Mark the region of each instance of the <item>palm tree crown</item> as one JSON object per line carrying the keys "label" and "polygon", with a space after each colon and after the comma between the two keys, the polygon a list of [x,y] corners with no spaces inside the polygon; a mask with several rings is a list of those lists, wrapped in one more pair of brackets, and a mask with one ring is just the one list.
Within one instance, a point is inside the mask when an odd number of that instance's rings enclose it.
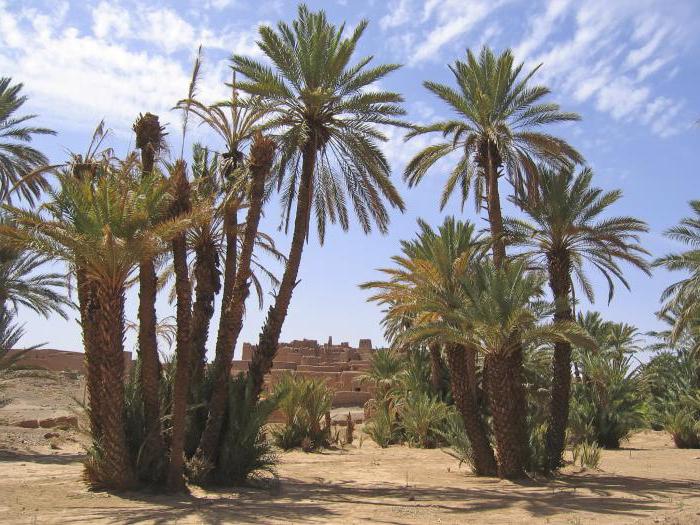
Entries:
{"label": "palm tree crown", "polygon": [[480,210],[490,169],[499,170],[504,167],[509,180],[519,195],[536,188],[537,173],[536,164],[537,159],[556,165],[568,161],[580,162],[582,159],[578,152],[562,139],[535,130],[546,124],[579,120],[578,114],[560,111],[559,104],[541,101],[551,91],[545,86],[531,86],[530,81],[540,66],[521,77],[523,64],[515,65],[512,53],[509,49],[497,57],[489,47],[484,47],[478,58],[468,49],[466,61],[457,61],[449,67],[457,83],[457,89],[432,81],[423,82],[425,87],[448,105],[456,114],[456,118],[417,127],[406,136],[407,140],[418,135],[437,132],[449,139],[430,146],[418,153],[406,167],[404,176],[410,187],[418,184],[437,161],[456,151],[460,156],[445,185],[441,199],[441,207],[445,206],[452,193],[459,188],[463,205],[473,184],[476,209]]}
{"label": "palm tree crown", "polygon": [[279,131],[280,158],[276,169],[278,186],[283,189],[283,204],[288,225],[292,203],[297,197],[303,156],[313,157],[314,170],[309,199],[311,203],[307,223],[313,207],[321,242],[324,238],[327,219],[345,229],[350,225],[346,193],[364,231],[370,232],[373,220],[382,233],[386,231],[389,218],[382,197],[386,198],[390,205],[404,209],[403,201],[389,179],[390,166],[376,142],[388,140],[376,125],[405,125],[394,117],[406,114],[400,104],[404,99],[397,93],[370,89],[372,84],[398,68],[394,63],[367,68],[373,57],[364,57],[352,66],[350,62],[358,41],[367,26],[367,21],[361,21],[349,37],[345,35],[344,25],[336,27],[329,23],[324,12],[311,13],[306,6],[300,5],[298,18],[291,24],[279,23],[276,30],[266,26],[261,27],[259,46],[273,63],[273,68],[242,56],[233,56],[234,68],[248,79],[237,83],[241,90],[267,100],[272,107],[266,128]]}
{"label": "palm tree crown", "polygon": [[44,167],[47,163],[47,159],[42,153],[28,145],[36,135],[55,134],[54,130],[31,126],[27,123],[37,115],[28,115],[20,116],[16,114],[27,100],[26,96],[20,94],[23,84],[19,83],[11,86],[11,78],[1,77],[0,82],[0,202],[10,201],[13,193],[18,191],[21,198],[32,204],[46,184],[40,173],[33,174],[37,168]]}
{"label": "palm tree crown", "polygon": [[[538,172],[540,194],[538,199],[520,203],[532,223],[514,219],[506,219],[506,229],[513,243],[525,248],[525,253],[535,265],[544,270],[553,264],[563,264],[562,272],[566,275],[573,273],[588,299],[594,300],[594,292],[585,271],[586,262],[599,271],[605,278],[609,288],[608,300],[612,299],[614,292],[614,281],[618,280],[629,290],[629,285],[619,264],[620,260],[626,262],[649,274],[649,266],[644,257],[648,253],[639,243],[639,234],[648,231],[646,224],[638,219],[626,216],[606,218],[599,217],[623,195],[619,190],[605,192],[599,188],[591,186],[593,172],[586,168],[577,173],[570,166],[556,171],[540,165]],[[571,288],[571,283],[564,287]]]}

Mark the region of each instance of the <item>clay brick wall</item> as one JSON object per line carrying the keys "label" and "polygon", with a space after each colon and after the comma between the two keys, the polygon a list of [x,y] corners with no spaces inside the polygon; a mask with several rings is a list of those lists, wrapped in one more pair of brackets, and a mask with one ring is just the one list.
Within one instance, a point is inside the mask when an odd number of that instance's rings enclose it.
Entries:
{"label": "clay brick wall", "polygon": [[[66,370],[85,374],[84,353],[59,350],[55,349],[35,349],[29,351],[21,358],[17,361],[17,366],[26,367],[33,367],[53,371],[62,371]],[[128,373],[133,365],[132,353],[124,351],[125,372]],[[22,352],[20,350],[10,350],[10,354]]]}

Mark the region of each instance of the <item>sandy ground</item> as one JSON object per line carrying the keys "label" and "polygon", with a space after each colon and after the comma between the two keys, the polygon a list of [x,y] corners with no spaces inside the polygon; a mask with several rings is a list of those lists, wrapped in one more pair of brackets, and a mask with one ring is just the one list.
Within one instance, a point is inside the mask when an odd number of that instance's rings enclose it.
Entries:
{"label": "sandy ground", "polygon": [[296,452],[282,454],[277,482],[267,484],[266,488],[223,491],[205,491],[195,487],[189,495],[177,497],[136,493],[116,494],[90,492],[81,481],[81,436],[73,431],[58,431],[59,437],[44,438],[48,429],[21,429],[7,425],[19,419],[71,412],[82,395],[82,383],[62,376],[54,378],[17,378],[6,382],[0,393],[6,404],[0,410],[0,521],[7,523],[85,523],[381,523],[385,524],[518,523],[661,523],[682,525],[700,522],[700,450],[676,450],[665,433],[645,432],[635,435],[622,451],[605,451],[599,471],[585,471],[569,468],[554,479],[516,483],[475,477],[441,450],[421,450],[398,446],[380,450],[367,438],[344,449],[311,454]]}

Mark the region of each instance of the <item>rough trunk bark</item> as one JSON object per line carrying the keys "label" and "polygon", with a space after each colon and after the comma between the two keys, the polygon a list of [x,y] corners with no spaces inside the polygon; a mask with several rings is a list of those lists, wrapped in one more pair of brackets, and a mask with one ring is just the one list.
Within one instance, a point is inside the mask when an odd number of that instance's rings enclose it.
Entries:
{"label": "rough trunk bark", "polygon": [[211,464],[217,456],[221,430],[225,412],[232,358],[242,326],[246,300],[249,293],[252,257],[262,210],[265,188],[265,183],[272,165],[275,145],[273,140],[258,135],[251,146],[250,165],[252,179],[241,255],[230,302],[221,315],[225,322],[217,343],[214,365],[212,394],[209,403],[209,413],[206,425],[200,441],[198,454]]}
{"label": "rough trunk bark", "polygon": [[86,385],[88,394],[89,405],[90,434],[93,440],[97,442],[101,439],[102,432],[100,402],[102,398],[102,385],[100,360],[101,356],[97,342],[96,335],[97,318],[99,311],[99,306],[95,297],[93,283],[86,278],[85,270],[78,268],[77,273],[77,287],[86,369]]}
{"label": "rough trunk bark", "polygon": [[487,178],[487,208],[488,218],[492,240],[492,249],[494,264],[497,268],[501,268],[504,264],[506,255],[505,244],[503,237],[503,223],[498,184],[501,161],[500,156],[494,144],[489,142],[484,146],[485,152],[485,158],[480,162],[486,170]]}
{"label": "rough trunk bark", "polygon": [[216,295],[220,289],[220,281],[218,267],[218,255],[216,246],[213,241],[204,243],[197,248],[194,271],[195,281],[195,301],[193,306],[192,321],[192,384],[194,388],[201,383],[203,376],[206,359],[206,347],[211,319],[214,313],[214,303]]}
{"label": "rough trunk bark", "polygon": [[269,372],[276,352],[282,327],[286,316],[296,282],[305,241],[307,236],[312,193],[313,174],[315,169],[316,155],[316,145],[310,141],[303,150],[302,172],[298,192],[293,236],[286,266],[274,303],[270,308],[264,325],[260,335],[258,345],[253,354],[249,367],[248,380],[252,395],[251,402],[256,401],[262,390],[265,375]]}
{"label": "rough trunk bark", "polygon": [[141,261],[139,272],[139,308],[138,312],[139,320],[138,349],[140,362],[139,379],[142,393],[145,423],[146,440],[144,444],[144,452],[143,456],[147,464],[155,468],[163,459],[165,448],[162,430],[160,400],[160,364],[156,336],[156,315],[155,304],[157,292],[157,277],[153,260]]}
{"label": "rough trunk bark", "polygon": [[527,455],[527,431],[525,418],[526,412],[525,392],[523,387],[522,366],[522,351],[490,354],[485,358],[488,364],[488,383],[490,407],[492,415],[494,436],[496,441],[499,477],[509,479],[521,479],[525,477],[525,467]]}
{"label": "rough trunk bark", "polygon": [[[191,363],[191,338],[192,294],[187,265],[187,251],[185,233],[181,233],[172,242],[173,260],[177,301],[176,312],[177,325],[176,342],[176,367],[172,406],[172,433],[170,447],[170,460],[167,481],[169,491],[181,491],[185,489],[185,483],[183,475],[184,465],[184,450],[186,427],[186,415]],[[190,211],[189,188],[184,163],[180,162],[175,168],[172,178],[175,200],[172,212],[173,217]]]}
{"label": "rough trunk bark", "polygon": [[442,361],[439,345],[429,345],[429,350],[431,362],[431,385],[432,389],[435,394],[440,394],[441,390]]}
{"label": "rough trunk bark", "polygon": [[[552,379],[550,403],[549,424],[546,438],[549,469],[554,470],[562,466],[562,456],[565,445],[565,433],[568,422],[569,404],[571,385],[571,345],[567,342],[555,342],[552,364]],[[573,314],[569,298],[571,287],[569,262],[565,256],[552,256],[549,261],[549,277],[555,303],[554,322],[573,321]]]}
{"label": "rough trunk bark", "polygon": [[495,458],[479,408],[477,400],[473,393],[475,387],[469,383],[468,360],[473,357],[468,354],[475,353],[475,350],[462,347],[450,346],[447,350],[448,364],[450,371],[450,379],[453,397],[464,422],[465,430],[472,446],[474,474],[481,476],[494,476],[498,472]]}
{"label": "rough trunk bark", "polygon": [[124,422],[124,356],[123,351],[124,329],[124,288],[114,289],[95,283],[95,293],[99,310],[96,316],[96,336],[101,354],[100,365],[102,388],[101,416],[102,434],[100,441],[104,462],[104,468],[107,478],[102,481],[110,488],[127,489],[134,485],[134,476],[131,458],[126,443],[126,436]]}

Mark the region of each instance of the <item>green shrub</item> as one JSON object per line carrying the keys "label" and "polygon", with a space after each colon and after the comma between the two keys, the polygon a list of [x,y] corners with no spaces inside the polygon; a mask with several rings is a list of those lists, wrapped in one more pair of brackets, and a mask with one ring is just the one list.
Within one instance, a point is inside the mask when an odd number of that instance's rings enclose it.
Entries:
{"label": "green shrub", "polygon": [[392,444],[397,443],[400,438],[400,432],[397,423],[396,412],[392,405],[385,403],[378,403],[371,418],[364,428],[364,432],[381,448],[385,448]]}
{"label": "green shrub", "polygon": [[275,467],[278,460],[264,431],[267,420],[280,402],[274,394],[251,405],[245,377],[240,375],[229,383],[228,404],[217,465],[213,473],[213,481],[218,484],[227,485],[241,485],[266,473],[276,475]]}
{"label": "green shrub", "polygon": [[314,450],[328,445],[330,436],[328,435],[329,429],[322,428],[321,421],[332,406],[332,393],[321,379],[308,379],[289,373],[282,377],[280,381],[275,387],[273,394],[279,401],[279,407],[285,417],[285,425],[273,432],[275,443],[284,450],[300,447],[307,451]]}
{"label": "green shrub", "polygon": [[449,413],[449,406],[425,393],[410,394],[401,404],[398,411],[401,427],[407,440],[410,445],[422,448],[432,448],[437,445],[439,438],[438,430],[444,425]]}
{"label": "green shrub", "polygon": [[578,464],[580,467],[594,469],[598,468],[601,459],[602,449],[595,443],[582,442],[573,447],[572,451],[574,464]]}
{"label": "green shrub", "polygon": [[449,449],[443,451],[459,461],[460,466],[465,463],[473,470],[473,451],[469,440],[465,430],[463,419],[457,410],[452,407],[448,412],[441,429],[437,429],[437,433],[446,444],[448,445]]}
{"label": "green shrub", "polygon": [[638,373],[631,363],[631,358],[627,356],[618,357],[602,353],[584,355],[583,360],[583,380],[575,384],[572,393],[570,409],[570,436],[573,446],[582,442],[595,442],[604,448],[619,448],[621,441],[627,439],[632,432],[644,426],[644,405]]}

